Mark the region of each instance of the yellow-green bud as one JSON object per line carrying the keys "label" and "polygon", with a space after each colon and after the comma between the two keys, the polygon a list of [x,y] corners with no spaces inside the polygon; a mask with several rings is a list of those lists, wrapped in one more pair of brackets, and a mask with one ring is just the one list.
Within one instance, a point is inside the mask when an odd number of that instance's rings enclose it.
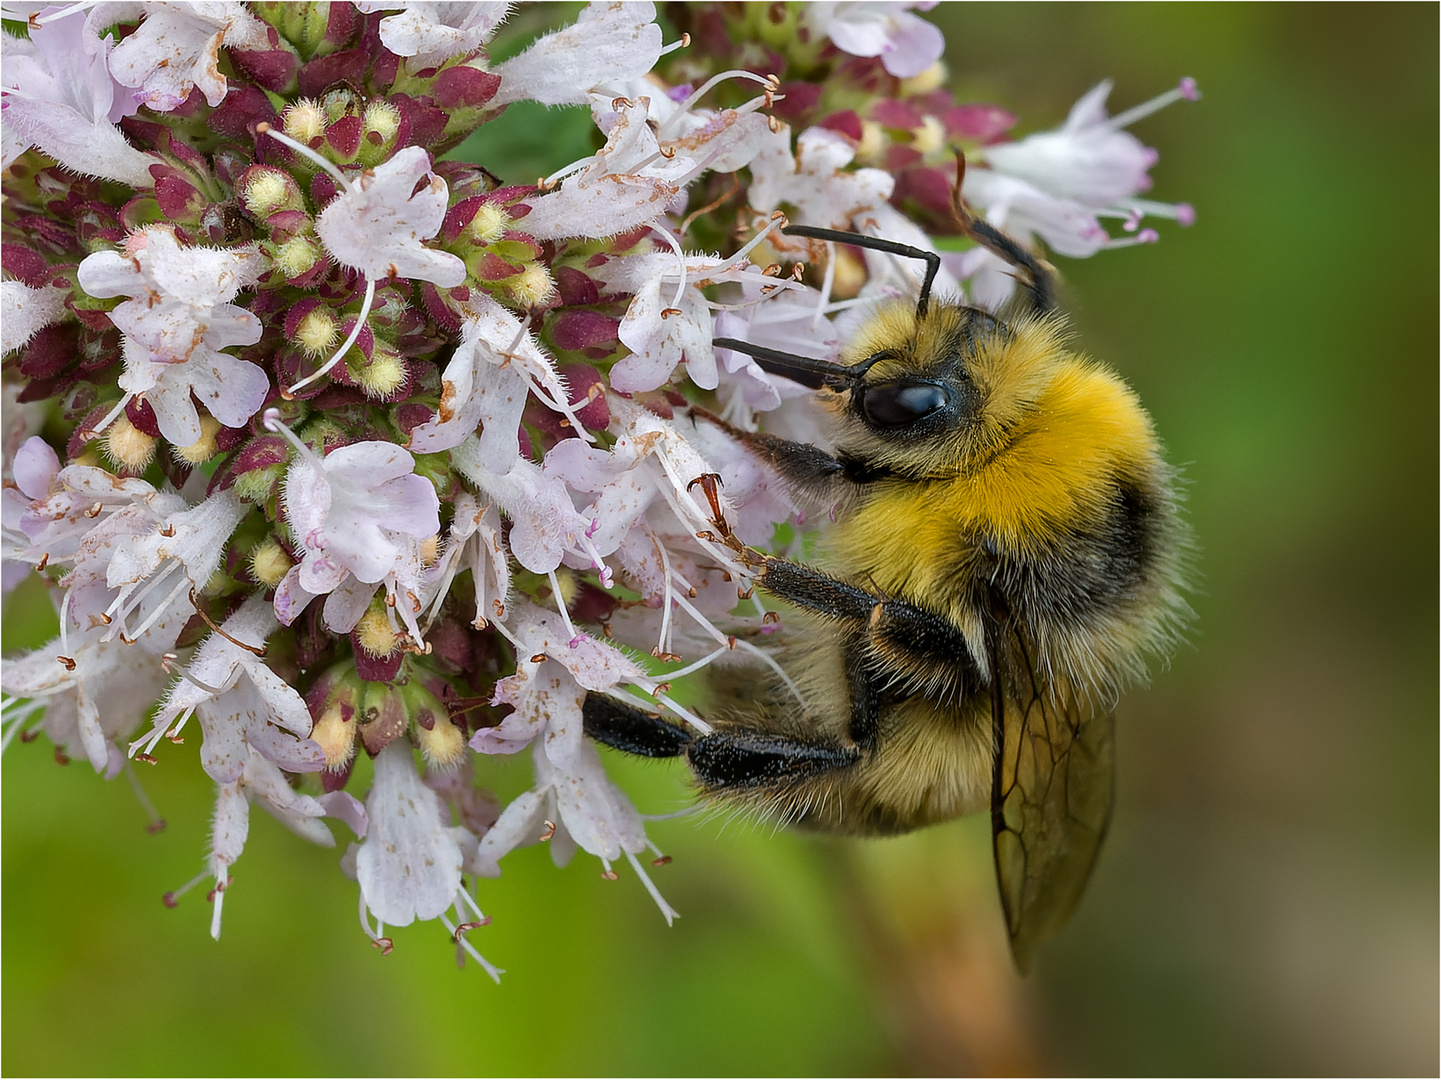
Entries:
{"label": "yellow-green bud", "polygon": [[273,259],[275,265],[287,279],[298,277],[310,271],[323,255],[323,248],[317,240],[308,236],[294,236],[276,248]]}
{"label": "yellow-green bud", "polygon": [[471,239],[480,244],[488,244],[500,240],[510,223],[508,216],[501,207],[493,203],[483,203],[477,211],[467,227]]}
{"label": "yellow-green bud", "polygon": [[157,440],[136,428],[123,413],[114,419],[102,435],[102,442],[106,457],[114,464],[127,472],[135,474],[143,472],[155,458]]}
{"label": "yellow-green bud", "polygon": [[323,136],[326,129],[326,117],[318,104],[310,99],[299,99],[284,111],[282,129],[286,135],[308,146],[312,140]]}
{"label": "yellow-green bud", "polygon": [[289,555],[279,542],[272,537],[268,537],[254,547],[249,554],[249,566],[251,574],[257,582],[268,588],[273,588],[279,585],[294,564]]}
{"label": "yellow-green bud", "polygon": [[173,451],[176,458],[192,467],[200,465],[217,454],[217,436],[222,426],[214,417],[203,415],[199,419],[202,436],[194,443],[186,447],[175,446]]}

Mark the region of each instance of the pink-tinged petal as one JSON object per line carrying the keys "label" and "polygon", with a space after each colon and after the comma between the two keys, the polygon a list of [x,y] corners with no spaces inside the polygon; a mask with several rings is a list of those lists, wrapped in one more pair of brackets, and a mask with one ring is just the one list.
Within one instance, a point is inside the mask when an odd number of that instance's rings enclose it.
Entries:
{"label": "pink-tinged petal", "polygon": [[381,281],[391,276],[424,279],[446,289],[459,285],[466,279],[465,263],[455,255],[424,247],[423,242],[435,236],[443,221],[448,201],[446,181],[430,172],[430,156],[422,147],[412,146],[398,151],[390,160],[363,174],[352,186],[330,202],[317,218],[316,231],[329,251],[341,264],[361,270],[369,280]]}
{"label": "pink-tinged petal", "polygon": [[541,38],[519,55],[495,67],[503,82],[492,102],[493,106],[528,99],[551,105],[589,103],[588,93],[594,88],[625,85],[648,74],[659,58],[662,45],[661,29],[655,23],[655,6],[647,0],[631,2],[599,2],[586,5],[574,25]]}
{"label": "pink-tinged petal", "polygon": [[504,809],[495,823],[480,840],[475,858],[475,872],[481,876],[496,877],[500,875],[498,860],[515,848],[538,840],[543,827],[544,799],[538,792],[528,791],[517,797]]}
{"label": "pink-tinged petal", "polygon": [[310,739],[299,739],[284,733],[271,724],[262,722],[247,727],[247,741],[251,747],[276,766],[290,773],[320,772],[326,767],[326,757],[320,746]]}
{"label": "pink-tinged petal", "polygon": [[301,566],[293,566],[276,588],[273,605],[277,620],[284,626],[291,626],[317,594],[304,589],[299,582]]}
{"label": "pink-tinged petal", "polygon": [[222,352],[207,351],[205,355],[197,354],[191,361],[191,389],[212,416],[227,427],[236,428],[243,426],[263,405],[270,391],[269,377],[259,366]]}
{"label": "pink-tinged petal", "polygon": [[40,437],[32,436],[24,442],[14,456],[13,475],[19,489],[30,499],[41,499],[48,495],[59,474],[61,466],[58,455],[54,449]]}
{"label": "pink-tinged petal", "polygon": [[391,443],[379,441],[366,441],[341,447],[325,455],[324,466],[327,476],[352,484],[361,489],[371,489],[399,477],[412,474],[414,470],[414,459],[408,451]]}
{"label": "pink-tinged petal", "polygon": [[0,351],[7,354],[28,342],[38,331],[62,318],[66,311],[67,290],[50,286],[32,288],[18,281],[5,280],[0,285]]}
{"label": "pink-tinged petal", "polygon": [[450,813],[436,794],[426,787],[416,772],[409,743],[401,739],[391,744],[375,758],[374,783],[365,803],[370,830],[356,857],[356,872],[367,906],[381,921],[394,926],[405,926],[417,919],[438,918],[454,901],[461,882],[462,852],[447,828]]}
{"label": "pink-tinged petal", "polygon": [[342,634],[349,633],[365,612],[375,592],[375,585],[371,583],[362,583],[353,578],[347,578],[343,583],[331,591],[325,601],[323,612],[326,626],[334,632]]}
{"label": "pink-tinged petal", "polygon": [[327,816],[340,820],[349,826],[358,838],[364,838],[368,828],[368,817],[362,803],[347,792],[335,791],[316,797],[316,801],[325,809]]}

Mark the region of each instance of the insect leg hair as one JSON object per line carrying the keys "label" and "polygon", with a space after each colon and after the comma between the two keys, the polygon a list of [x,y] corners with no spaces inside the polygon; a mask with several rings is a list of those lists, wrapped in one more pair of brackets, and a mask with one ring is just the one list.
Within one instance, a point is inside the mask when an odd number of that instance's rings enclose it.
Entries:
{"label": "insect leg hair", "polygon": [[656,716],[607,696],[593,692],[587,695],[582,707],[584,733],[599,742],[633,755],[651,757],[674,757],[683,754],[694,741],[695,736],[687,730],[671,724]]}
{"label": "insect leg hair", "polygon": [[1024,284],[1030,295],[1032,310],[1037,313],[1049,312],[1055,308],[1055,270],[1049,263],[1037,257],[1008,235],[985,220],[974,215],[964,201],[961,192],[966,170],[966,160],[963,152],[956,149],[956,178],[952,194],[953,207],[963,231],[974,241],[1011,265],[1025,271],[1030,280]]}

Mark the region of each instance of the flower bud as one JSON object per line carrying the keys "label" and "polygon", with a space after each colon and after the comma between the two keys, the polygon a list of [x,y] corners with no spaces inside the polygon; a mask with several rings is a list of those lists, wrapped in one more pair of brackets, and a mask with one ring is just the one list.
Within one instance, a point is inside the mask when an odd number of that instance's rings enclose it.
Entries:
{"label": "flower bud", "polygon": [[135,427],[123,413],[114,419],[102,435],[102,443],[106,457],[124,473],[132,475],[142,474],[154,459],[158,440]]}
{"label": "flower bud", "polygon": [[292,340],[311,358],[328,358],[340,340],[339,322],[328,308],[321,306],[316,306],[299,321],[291,335]]}
{"label": "flower bud", "polygon": [[401,113],[395,106],[384,100],[375,100],[368,103],[364,109],[359,147],[357,153],[358,162],[368,167],[379,164],[389,157],[393,149],[402,119]]}
{"label": "flower bud", "polygon": [[555,285],[548,271],[540,263],[533,263],[526,266],[520,275],[508,283],[511,292],[517,303],[524,307],[530,307],[541,302],[555,292]]}
{"label": "flower bud", "polygon": [[452,769],[463,760],[465,747],[465,733],[451,721],[443,705],[417,678],[398,689],[412,723],[413,734],[429,768],[440,771]]}
{"label": "flower bud", "polygon": [[251,574],[259,583],[268,588],[277,587],[294,564],[289,555],[279,542],[272,537],[267,537],[252,549],[249,556],[249,567]]}
{"label": "flower bud", "polygon": [[405,363],[399,352],[377,340],[374,346],[370,360],[362,366],[356,364],[351,370],[355,381],[369,397],[376,399],[386,399],[396,394],[407,382],[408,371]]}
{"label": "flower bud", "polygon": [[383,602],[373,600],[370,606],[354,627],[354,639],[370,656],[378,658],[387,657],[395,651],[399,643],[399,634],[391,624],[391,620]]}
{"label": "flower bud", "polygon": [[286,210],[303,211],[307,205],[297,182],[287,171],[268,165],[254,165],[247,169],[240,179],[237,186],[242,206],[256,218],[263,220],[273,213]]}
{"label": "flower bud", "polygon": [[276,266],[287,279],[297,278],[311,271],[324,255],[323,248],[317,240],[310,236],[298,235],[277,246],[273,255],[273,260]]}
{"label": "flower bud", "polygon": [[480,206],[466,228],[468,236],[473,242],[480,244],[491,244],[501,239],[510,223],[509,217],[500,206],[492,202],[487,202]]}
{"label": "flower bud", "polygon": [[399,689],[383,682],[366,682],[359,717],[359,734],[362,744],[370,755],[374,756],[405,733],[410,718]]}
{"label": "flower bud", "polygon": [[299,142],[309,145],[313,140],[323,137],[326,125],[326,119],[323,111],[317,103],[310,99],[301,99],[286,109],[283,115],[282,129],[285,134]]}
{"label": "flower bud", "polygon": [[214,457],[218,450],[217,436],[222,426],[214,417],[203,415],[199,418],[201,437],[194,443],[185,447],[176,446],[173,451],[176,458],[193,467],[204,463]]}
{"label": "flower bud", "polygon": [[315,724],[309,737],[319,745],[325,755],[327,772],[338,773],[346,769],[354,755],[359,726],[357,722],[357,706],[365,685],[356,678],[354,662],[344,661],[325,671],[306,694],[306,703]]}

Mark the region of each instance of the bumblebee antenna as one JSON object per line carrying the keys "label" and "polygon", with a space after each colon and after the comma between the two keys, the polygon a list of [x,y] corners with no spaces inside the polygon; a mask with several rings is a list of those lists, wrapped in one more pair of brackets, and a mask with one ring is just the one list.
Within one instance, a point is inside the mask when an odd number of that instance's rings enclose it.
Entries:
{"label": "bumblebee antenna", "polygon": [[769,348],[738,339],[717,336],[712,343],[714,347],[730,349],[753,357],[766,372],[784,376],[812,389],[819,389],[825,386],[838,389],[852,385],[865,371],[816,358],[806,357]]}
{"label": "bumblebee antenna", "polygon": [[1024,271],[1030,280],[1022,284],[1030,294],[1032,310],[1038,313],[1049,312],[1055,308],[1055,271],[1048,262],[1038,258],[1012,238],[983,219],[975,216],[965,204],[961,191],[966,169],[966,159],[962,150],[956,147],[956,178],[952,193],[953,211],[963,232],[973,240],[1012,266]]}
{"label": "bumblebee antenna", "polygon": [[925,261],[927,265],[916,309],[917,319],[923,318],[927,314],[929,297],[932,285],[941,265],[941,256],[934,252],[863,234],[810,226],[789,225],[781,230],[784,235],[829,241]]}

